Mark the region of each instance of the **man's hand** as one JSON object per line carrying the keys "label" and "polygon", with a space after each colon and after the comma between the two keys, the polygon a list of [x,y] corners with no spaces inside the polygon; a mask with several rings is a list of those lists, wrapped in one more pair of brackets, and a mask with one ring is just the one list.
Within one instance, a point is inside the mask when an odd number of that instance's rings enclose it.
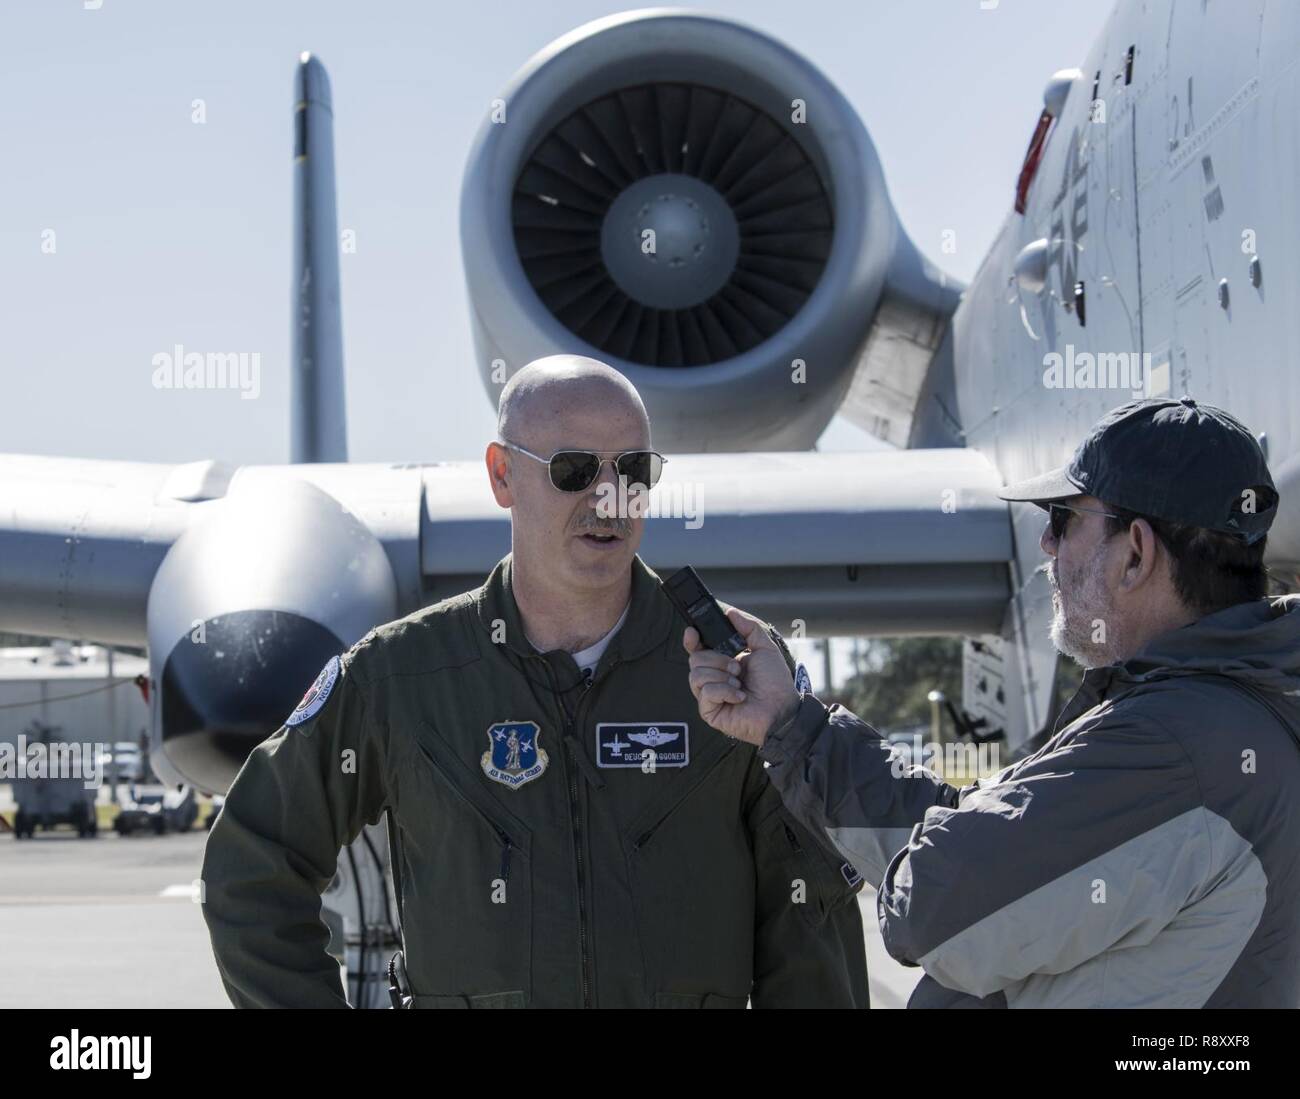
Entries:
{"label": "man's hand", "polygon": [[698,632],[691,626],[684,631],[683,644],[690,657],[689,683],[704,721],[724,734],[761,746],[768,733],[793,717],[799,701],[785,658],[760,621],[742,611],[723,605],[728,618],[749,649],[735,658],[701,646]]}

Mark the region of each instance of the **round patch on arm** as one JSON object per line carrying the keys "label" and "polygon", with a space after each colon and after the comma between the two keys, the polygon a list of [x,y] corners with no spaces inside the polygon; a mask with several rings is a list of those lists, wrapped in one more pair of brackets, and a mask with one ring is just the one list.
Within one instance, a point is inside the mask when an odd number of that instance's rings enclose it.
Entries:
{"label": "round patch on arm", "polygon": [[810,676],[807,669],[803,663],[798,663],[795,675],[795,687],[798,692],[803,693],[812,691],[812,685]]}
{"label": "round patch on arm", "polygon": [[340,674],[340,661],[337,655],[330,659],[289,717],[285,721],[286,726],[297,726],[313,717],[325,704]]}

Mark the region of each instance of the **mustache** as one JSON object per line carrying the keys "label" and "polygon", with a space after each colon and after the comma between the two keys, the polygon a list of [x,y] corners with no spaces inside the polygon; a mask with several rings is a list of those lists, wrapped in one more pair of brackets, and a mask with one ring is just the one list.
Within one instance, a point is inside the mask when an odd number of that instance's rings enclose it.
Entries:
{"label": "mustache", "polygon": [[593,512],[587,512],[578,519],[573,528],[573,533],[578,534],[594,533],[599,534],[610,534],[625,538],[630,537],[633,528],[631,520],[623,517],[617,517],[603,518]]}

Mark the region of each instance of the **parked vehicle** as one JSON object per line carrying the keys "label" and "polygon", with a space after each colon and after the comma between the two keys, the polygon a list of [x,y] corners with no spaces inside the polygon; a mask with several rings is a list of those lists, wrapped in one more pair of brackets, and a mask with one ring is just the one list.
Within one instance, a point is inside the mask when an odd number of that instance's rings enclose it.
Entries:
{"label": "parked vehicle", "polygon": [[[98,830],[95,806],[96,788],[87,789],[82,776],[51,777],[47,774],[33,775],[24,773],[13,777],[12,788],[16,806],[13,828],[15,839],[32,838],[38,828],[47,831],[61,824],[72,825],[83,838],[94,837]],[[24,732],[30,742],[48,746],[54,743],[60,729],[34,720]]]}
{"label": "parked vehicle", "polygon": [[120,783],[140,783],[146,780],[141,751],[138,745],[130,742],[118,742],[113,744],[110,751],[102,752],[98,758],[98,765],[105,783],[114,786]]}
{"label": "parked vehicle", "polygon": [[98,830],[95,807],[95,789],[86,790],[81,778],[23,778],[14,780],[13,785],[17,807],[13,824],[15,839],[32,838],[38,828],[47,831],[61,824],[71,825],[82,838],[94,837]]}
{"label": "parked vehicle", "polygon": [[197,818],[198,809],[193,787],[168,788],[158,785],[133,786],[114,822],[114,828],[120,836],[139,831],[150,831],[157,835],[191,830]]}

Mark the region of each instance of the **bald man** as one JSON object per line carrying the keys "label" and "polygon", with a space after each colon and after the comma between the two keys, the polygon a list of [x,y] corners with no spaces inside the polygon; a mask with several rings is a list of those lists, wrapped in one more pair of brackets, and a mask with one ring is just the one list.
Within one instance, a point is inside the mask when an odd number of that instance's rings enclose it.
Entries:
{"label": "bald man", "polygon": [[638,553],[646,496],[662,468],[640,396],[621,374],[592,359],[558,355],[531,363],[512,377],[501,394],[497,435],[484,454],[491,492],[511,514],[512,549],[479,588],[378,628],[326,668],[282,729],[253,752],[233,785],[206,849],[204,911],[225,988],[236,1006],[347,1006],[318,907],[341,848],[389,810],[397,841],[404,958],[392,967],[395,1002],[405,1007],[866,1007],[866,972],[856,873],[788,814],[753,748],[714,731],[698,715],[679,638],[684,625]]}

